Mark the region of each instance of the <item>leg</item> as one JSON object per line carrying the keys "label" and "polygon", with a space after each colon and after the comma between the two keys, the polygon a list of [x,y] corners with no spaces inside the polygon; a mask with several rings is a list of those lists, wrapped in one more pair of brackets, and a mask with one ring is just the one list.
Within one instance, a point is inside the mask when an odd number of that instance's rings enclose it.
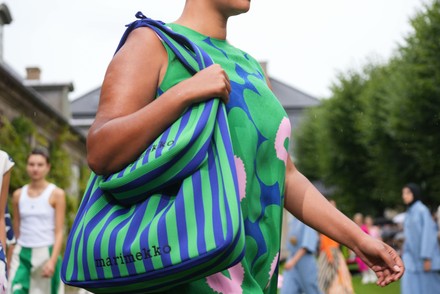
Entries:
{"label": "leg", "polygon": [[420,278],[422,288],[420,293],[423,294],[427,293],[425,294],[433,293],[434,289],[440,289],[440,273],[431,271],[429,272],[424,272],[421,276],[421,280]]}
{"label": "leg", "polygon": [[406,271],[401,280],[401,294],[411,294],[418,293],[422,294],[423,293],[421,287],[421,273],[412,272]]}
{"label": "leg", "polygon": [[30,286],[31,264],[31,249],[26,248],[22,248],[20,245],[16,245],[13,252],[11,261],[9,277],[9,284],[8,288],[9,293],[16,294],[25,294],[29,293]]}
{"label": "leg", "polygon": [[295,267],[289,270],[284,270],[283,273],[283,284],[281,289],[280,294],[299,294],[301,293],[298,278],[298,272],[296,269],[296,265]]}
{"label": "leg", "polygon": [[322,294],[322,293],[318,285],[318,272],[316,264],[315,258],[312,254],[307,254],[301,258],[297,265],[298,271],[298,276],[300,280],[301,288],[304,293],[311,294]]}

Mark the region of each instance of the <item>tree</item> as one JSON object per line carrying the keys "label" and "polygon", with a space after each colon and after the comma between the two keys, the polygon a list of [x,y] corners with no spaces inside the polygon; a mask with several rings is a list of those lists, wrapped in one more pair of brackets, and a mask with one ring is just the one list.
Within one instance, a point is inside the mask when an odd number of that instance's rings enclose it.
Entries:
{"label": "tree", "polygon": [[326,185],[335,186],[339,204],[347,212],[352,213],[357,210],[373,214],[380,212],[387,206],[401,205],[401,189],[404,184],[411,181],[420,183],[427,197],[426,202],[439,205],[440,199],[440,53],[440,1],[436,0],[415,15],[411,22],[414,31],[406,37],[405,42],[388,62],[382,65],[370,63],[366,65],[359,71],[350,71],[346,74],[340,74],[332,87],[332,96],[319,107],[308,112],[296,138],[296,152],[297,164],[307,176],[322,179]]}
{"label": "tree", "polygon": [[364,115],[359,118],[359,122],[361,133],[360,139],[366,150],[369,158],[366,162],[368,178],[369,182],[366,188],[370,193],[370,197],[383,207],[395,206],[401,203],[402,174],[407,174],[409,170],[407,164],[410,158],[402,152],[401,148],[394,139],[389,130],[389,111],[391,103],[390,98],[394,90],[393,75],[394,70],[388,65],[383,65],[369,64],[364,67],[364,73],[368,78],[360,97],[361,104],[363,105]]}
{"label": "tree", "polygon": [[322,161],[321,156],[324,156],[328,153],[324,152],[321,154],[321,150],[318,143],[322,140],[323,135],[322,132],[325,129],[322,127],[324,122],[323,117],[323,112],[325,107],[323,105],[310,108],[306,111],[300,128],[293,134],[294,138],[294,142],[301,142],[297,144],[294,149],[296,167],[311,180],[319,180],[322,176],[321,163]]}
{"label": "tree", "polygon": [[389,119],[389,133],[400,147],[405,155],[410,159],[406,164],[408,169],[401,177],[406,181],[413,181],[421,183],[427,197],[426,201],[439,204],[440,200],[440,160],[439,156],[440,144],[440,18],[440,1],[436,0],[413,18],[411,22],[414,32],[406,38],[406,45],[399,48],[399,56],[391,62],[394,77],[393,90],[390,94]]}

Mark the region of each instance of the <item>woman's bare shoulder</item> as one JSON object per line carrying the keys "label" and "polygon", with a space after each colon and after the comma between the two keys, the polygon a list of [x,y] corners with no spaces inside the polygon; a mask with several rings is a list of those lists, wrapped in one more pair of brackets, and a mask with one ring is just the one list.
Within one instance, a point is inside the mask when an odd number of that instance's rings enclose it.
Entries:
{"label": "woman's bare shoulder", "polygon": [[151,29],[147,27],[141,27],[133,30],[128,36],[126,41],[119,51],[114,55],[117,56],[120,52],[127,53],[126,51],[130,51],[130,57],[138,58],[142,58],[155,60],[166,52],[161,40],[157,34]]}
{"label": "woman's bare shoulder", "polygon": [[167,61],[167,53],[161,41],[152,29],[142,27],[134,30],[130,33],[125,43],[114,56],[107,69],[101,89],[100,101],[96,118],[97,118],[98,124],[104,114],[105,117],[104,121],[117,117],[133,113],[153,100],[156,94],[157,85]]}
{"label": "woman's bare shoulder", "polygon": [[12,195],[13,201],[17,202],[19,200],[22,190],[22,188],[19,188],[15,190]]}
{"label": "woman's bare shoulder", "polygon": [[56,187],[53,192],[52,195],[54,195],[56,197],[65,197],[65,191],[62,189],[58,187]]}

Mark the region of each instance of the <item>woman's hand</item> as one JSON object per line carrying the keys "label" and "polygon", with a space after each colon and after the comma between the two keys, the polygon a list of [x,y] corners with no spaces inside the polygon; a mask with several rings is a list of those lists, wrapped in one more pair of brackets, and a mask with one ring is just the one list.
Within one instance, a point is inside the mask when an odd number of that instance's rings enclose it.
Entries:
{"label": "woman's hand", "polygon": [[46,262],[47,263],[43,266],[42,273],[42,277],[47,278],[51,278],[53,275],[55,271],[55,262],[54,262],[51,260],[50,260]]}
{"label": "woman's hand", "polygon": [[285,271],[286,270],[289,270],[295,266],[296,264],[296,260],[293,258],[292,258],[287,261],[286,262],[284,266]]}
{"label": "woman's hand", "polygon": [[296,251],[296,253],[288,260],[287,260],[284,266],[285,271],[286,270],[289,270],[295,266],[303,256],[307,254],[307,249],[303,248],[301,248]]}
{"label": "woman's hand", "polygon": [[213,64],[197,73],[189,79],[183,81],[176,85],[173,91],[177,91],[178,95],[184,99],[186,106],[213,98],[220,98],[224,103],[228,103],[231,90],[230,80],[226,73],[221,66],[217,64]]}
{"label": "woman's hand", "polygon": [[326,235],[337,242],[346,246],[355,252],[376,274],[378,278],[377,285],[384,286],[399,279],[403,276],[404,269],[403,262],[395,250],[386,244],[370,236],[364,232],[351,220],[337,209],[314,187],[310,181],[297,170],[290,158],[288,157],[286,173],[285,208],[302,221],[316,230]]}
{"label": "woman's hand", "polygon": [[385,286],[400,279],[404,272],[404,266],[402,260],[393,248],[381,241],[375,239],[368,235],[365,235],[365,238],[359,242],[359,243],[353,250],[376,274],[378,278],[377,285],[381,286]]}
{"label": "woman's hand", "polygon": [[94,123],[89,130],[87,140],[87,158],[89,166],[96,174],[107,175],[118,171],[136,159],[161,133],[181,116],[187,107],[194,103],[217,97],[227,103],[231,89],[229,79],[224,70],[218,65],[212,65],[189,78],[175,85],[166,91],[156,99],[157,91],[168,69],[167,53],[162,43],[153,30],[146,28],[139,28],[131,32],[125,44],[115,55],[109,65],[101,89],[99,104]]}
{"label": "woman's hand", "polygon": [[425,259],[424,262],[424,271],[427,272],[431,271],[432,269],[432,264],[430,259]]}

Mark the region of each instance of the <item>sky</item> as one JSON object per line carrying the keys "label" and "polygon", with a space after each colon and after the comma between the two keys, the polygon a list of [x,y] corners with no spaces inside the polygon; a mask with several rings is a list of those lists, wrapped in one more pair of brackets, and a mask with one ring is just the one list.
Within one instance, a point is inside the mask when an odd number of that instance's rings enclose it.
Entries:
{"label": "sky", "polygon": [[[331,96],[330,86],[337,81],[337,75],[352,70],[357,70],[370,61],[386,62],[404,42],[405,38],[411,31],[410,20],[429,0],[252,0],[250,12],[231,18],[228,24],[228,41],[233,45],[247,52],[258,60],[268,62],[268,75],[317,98],[325,98]],[[70,95],[70,99],[75,99],[101,85],[107,67],[127,24],[135,20],[134,14],[140,10],[148,17],[170,23],[178,18],[185,0],[146,0],[142,1],[88,0],[3,0],[10,10],[13,20],[11,24],[4,27],[3,38],[3,58],[20,76],[25,77],[25,67],[38,66],[42,70],[41,82],[72,82],[75,89]]]}

